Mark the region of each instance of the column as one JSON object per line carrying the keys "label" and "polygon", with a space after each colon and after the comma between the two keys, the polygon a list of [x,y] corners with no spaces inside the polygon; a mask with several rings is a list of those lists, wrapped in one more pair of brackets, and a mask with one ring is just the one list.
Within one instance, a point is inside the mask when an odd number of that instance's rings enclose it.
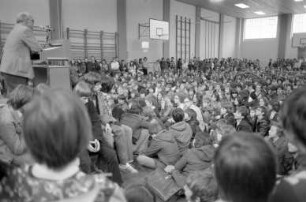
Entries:
{"label": "column", "polygon": [[224,27],[224,15],[222,14],[220,14],[219,21],[219,40],[218,53],[218,57],[221,58],[223,57],[223,43]]}
{"label": "column", "polygon": [[[163,20],[169,22],[169,37],[170,35],[171,37],[170,32],[173,31],[175,30],[170,30],[170,0],[163,0]],[[168,40],[163,41],[163,57],[166,58],[170,58],[170,42],[169,44],[170,39]]]}
{"label": "column", "polygon": [[290,40],[290,36],[291,26],[292,16],[291,18],[290,14],[283,14],[279,16],[278,29],[279,42],[278,51],[278,58],[285,58],[286,56],[286,52],[287,40]]}
{"label": "column", "polygon": [[196,7],[196,14],[195,31],[195,57],[200,57],[200,47],[201,43],[199,42],[201,42],[200,38],[201,34],[201,7],[197,6]]}
{"label": "column", "polygon": [[118,58],[126,60],[127,58],[127,38],[126,19],[126,0],[117,0],[117,24],[118,28],[117,41]]}
{"label": "column", "polygon": [[64,38],[62,22],[62,0],[49,0],[49,5],[50,21],[50,25],[53,29],[53,31],[51,33],[51,38],[52,40]]}
{"label": "column", "polygon": [[243,37],[244,21],[242,18],[237,18],[236,29],[236,34],[235,45],[236,53],[236,57],[239,58],[241,57],[241,48]]}

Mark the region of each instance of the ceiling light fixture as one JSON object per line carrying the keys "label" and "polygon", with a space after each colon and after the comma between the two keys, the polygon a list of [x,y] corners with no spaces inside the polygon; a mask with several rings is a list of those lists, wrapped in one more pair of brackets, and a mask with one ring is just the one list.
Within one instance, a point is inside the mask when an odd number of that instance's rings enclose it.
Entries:
{"label": "ceiling light fixture", "polygon": [[304,5],[305,10],[306,9],[306,5]]}
{"label": "ceiling light fixture", "polygon": [[304,0],[293,0],[296,2],[302,2]]}
{"label": "ceiling light fixture", "polygon": [[260,15],[264,15],[266,14],[262,11],[257,11],[253,13],[256,13],[254,14]]}
{"label": "ceiling light fixture", "polygon": [[235,4],[235,6],[243,9],[245,9],[251,7],[247,5],[242,3],[238,3],[240,4]]}

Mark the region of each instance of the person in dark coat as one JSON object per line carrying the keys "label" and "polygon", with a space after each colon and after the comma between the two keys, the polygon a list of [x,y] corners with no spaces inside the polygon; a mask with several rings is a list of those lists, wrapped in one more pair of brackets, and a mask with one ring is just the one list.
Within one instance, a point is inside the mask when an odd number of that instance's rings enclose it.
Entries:
{"label": "person in dark coat", "polygon": [[195,147],[191,149],[188,149],[186,153],[180,158],[176,164],[167,166],[165,169],[166,172],[170,173],[175,169],[179,171],[186,177],[193,172],[205,170],[211,166],[215,150],[215,149],[212,144],[212,140],[210,136],[202,134],[198,134],[195,139],[194,145]]}
{"label": "person in dark coat", "polygon": [[271,144],[275,150],[278,160],[278,174],[283,175],[287,175],[291,169],[292,168],[293,160],[294,162],[293,156],[290,152],[289,154],[288,144],[289,142],[282,129],[281,128],[280,124],[276,122],[273,122],[271,127],[269,131],[269,135],[265,138]]}
{"label": "person in dark coat", "polygon": [[227,124],[234,126],[235,126],[235,121],[236,123],[234,115],[231,111],[232,107],[233,106],[222,106],[220,112],[220,119],[224,119],[225,120]]}
{"label": "person in dark coat", "polygon": [[163,130],[161,125],[158,121],[154,121],[150,127],[150,133],[153,134],[153,138],[151,142],[149,147],[142,153],[144,154],[137,156],[137,160],[139,164],[150,168],[163,167],[167,165],[171,165],[175,164],[180,157],[179,149],[176,141],[173,136],[173,135],[170,131],[164,130]]}
{"label": "person in dark coat", "polygon": [[193,131],[192,130],[189,124],[184,121],[184,112],[182,109],[178,108],[175,108],[172,113],[172,117],[175,122],[172,126],[170,126],[169,130],[173,135],[178,144],[178,145],[181,155],[187,150],[191,140]]}
{"label": "person in dark coat", "polygon": [[244,106],[241,106],[240,108],[239,106],[234,114],[236,121],[236,128],[237,132],[242,131],[249,132],[253,132],[252,127],[247,117],[248,113],[248,109]]}
{"label": "person in dark coat", "polygon": [[99,74],[100,68],[100,67],[94,56],[92,56],[91,59],[92,60],[87,63],[87,67],[86,71],[89,72],[98,72]]}
{"label": "person in dark coat", "polygon": [[[74,91],[81,99],[85,105],[87,109],[91,123],[92,127],[93,139],[90,144],[89,149],[89,154],[91,157],[91,159],[95,158],[98,160],[95,162],[91,162],[86,157],[86,152],[81,152],[81,164],[86,170],[83,171],[91,172],[94,171],[95,166],[103,171],[112,173],[112,180],[120,185],[122,183],[122,179],[119,168],[119,165],[116,152],[111,148],[103,136],[103,132],[101,126],[101,121],[96,108],[92,100],[90,100],[91,90],[89,86],[86,82],[82,81],[75,86]],[[88,169],[88,165],[85,164],[90,163],[92,168]],[[82,159],[84,159],[86,163],[82,165]]]}
{"label": "person in dark coat", "polygon": [[267,111],[265,107],[260,107],[256,109],[256,113],[257,119],[255,125],[255,130],[254,132],[262,136],[263,137],[267,136],[269,132],[270,126],[270,122],[267,116]]}

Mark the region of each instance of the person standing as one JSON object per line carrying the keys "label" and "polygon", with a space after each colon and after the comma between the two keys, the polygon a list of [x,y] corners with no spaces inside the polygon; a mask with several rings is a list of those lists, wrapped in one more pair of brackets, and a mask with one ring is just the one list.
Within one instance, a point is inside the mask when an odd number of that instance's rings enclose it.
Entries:
{"label": "person standing", "polygon": [[0,72],[1,72],[4,79],[5,86],[7,94],[13,90],[18,84],[22,84],[27,85],[34,77],[34,73],[30,57],[31,52],[41,52],[42,48],[36,39],[33,32],[34,20],[30,14],[26,12],[21,12],[17,16],[16,24],[8,36],[5,45],[4,45],[2,61],[0,68]]}

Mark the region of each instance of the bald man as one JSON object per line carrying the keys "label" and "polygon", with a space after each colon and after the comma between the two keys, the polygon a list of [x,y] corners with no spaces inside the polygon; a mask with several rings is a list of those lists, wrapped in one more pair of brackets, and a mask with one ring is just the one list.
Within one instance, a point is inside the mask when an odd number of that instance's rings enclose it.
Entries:
{"label": "bald man", "polygon": [[6,87],[7,94],[13,90],[18,84],[23,84],[27,85],[34,77],[34,73],[30,56],[31,51],[34,52],[40,52],[42,49],[40,45],[34,36],[33,29],[34,23],[34,19],[29,13],[23,12],[18,14],[15,26],[7,37],[3,52],[2,62],[0,67],[0,71],[4,79],[5,89]]}

